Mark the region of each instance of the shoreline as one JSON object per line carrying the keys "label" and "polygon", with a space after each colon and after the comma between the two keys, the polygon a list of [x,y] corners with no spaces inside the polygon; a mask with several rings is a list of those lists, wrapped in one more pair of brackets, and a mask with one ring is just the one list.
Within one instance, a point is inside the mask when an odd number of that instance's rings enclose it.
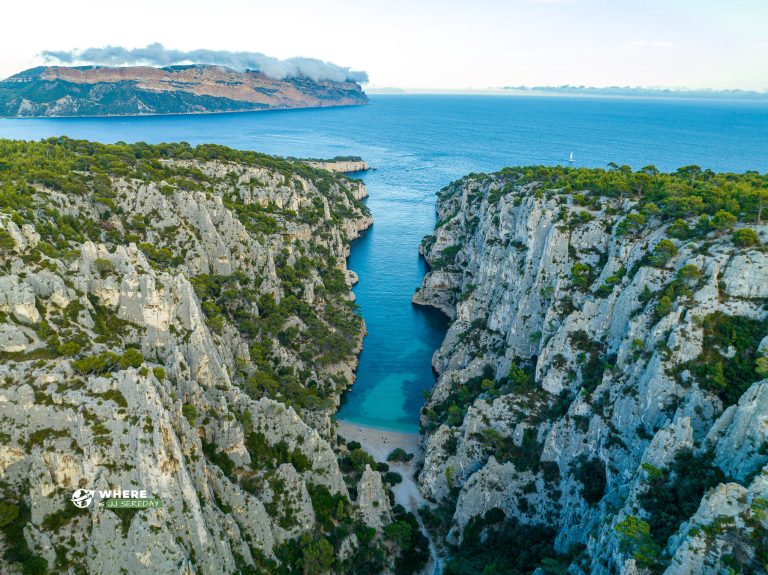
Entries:
{"label": "shoreline", "polygon": [[348,441],[358,441],[366,451],[378,461],[387,463],[387,457],[395,448],[399,447],[410,453],[414,453],[414,457],[409,464],[420,461],[422,453],[418,433],[403,432],[380,429],[349,421],[336,419],[338,427],[337,433]]}
{"label": "shoreline", "polygon": [[208,116],[218,114],[242,114],[262,112],[279,112],[301,110],[314,110],[330,108],[337,108],[361,106],[365,106],[370,104],[370,102],[363,102],[359,103],[319,105],[320,106],[274,107],[237,110],[214,110],[190,112],[172,112],[137,114],[103,114],[81,115],[56,115],[34,116],[0,116],[0,119],[10,120],[81,119],[120,118],[140,118],[163,117],[180,116],[184,117],[193,116]]}
{"label": "shoreline", "polygon": [[[423,497],[420,492],[414,474],[417,468],[423,461],[423,453],[420,442],[420,435],[416,433],[399,432],[378,429],[343,420],[336,420],[337,426],[337,434],[342,437],[348,442],[353,441],[359,442],[364,450],[370,454],[378,462],[388,463],[391,471],[399,473],[404,481],[392,487],[396,502],[402,505],[407,510],[417,514],[418,509],[425,505],[430,505]],[[408,462],[387,462],[387,457],[394,449],[399,447],[415,456]]]}

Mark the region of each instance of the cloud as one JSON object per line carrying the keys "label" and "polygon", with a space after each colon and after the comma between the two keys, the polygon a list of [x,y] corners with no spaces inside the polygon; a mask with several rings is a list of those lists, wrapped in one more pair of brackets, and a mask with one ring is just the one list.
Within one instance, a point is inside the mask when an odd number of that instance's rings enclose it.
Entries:
{"label": "cloud", "polygon": [[316,59],[299,57],[281,60],[256,52],[238,52],[202,49],[187,51],[167,49],[160,43],[152,43],[143,48],[130,49],[118,46],[110,46],[67,51],[42,51],[41,56],[47,61],[68,65],[77,64],[90,64],[110,66],[137,65],[167,66],[181,64],[208,64],[225,66],[238,70],[256,70],[273,79],[303,77],[318,81],[325,80],[341,82],[343,81],[368,82],[368,74],[363,71],[355,71]]}
{"label": "cloud", "polygon": [[635,40],[633,43],[634,46],[642,47],[661,48],[669,48],[674,47],[672,43],[668,41],[656,40]]}
{"label": "cloud", "polygon": [[764,41],[754,44],[753,47],[755,49],[768,49],[768,41]]}

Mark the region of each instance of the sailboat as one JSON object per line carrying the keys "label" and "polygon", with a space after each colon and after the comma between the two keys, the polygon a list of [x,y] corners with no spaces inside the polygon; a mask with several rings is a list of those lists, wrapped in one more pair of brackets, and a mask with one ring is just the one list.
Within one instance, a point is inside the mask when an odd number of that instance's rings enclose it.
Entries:
{"label": "sailboat", "polygon": [[571,150],[568,161],[571,163],[574,163],[575,161],[573,150],[572,152]]}

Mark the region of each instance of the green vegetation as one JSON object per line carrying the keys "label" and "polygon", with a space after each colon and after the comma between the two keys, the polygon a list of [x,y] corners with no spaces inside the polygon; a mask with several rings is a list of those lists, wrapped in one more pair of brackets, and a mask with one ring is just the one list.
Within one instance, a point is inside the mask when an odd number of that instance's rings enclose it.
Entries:
{"label": "green vegetation", "polygon": [[482,517],[475,517],[465,526],[462,546],[454,550],[452,558],[447,562],[444,571],[445,575],[484,575],[488,574],[509,575],[528,575],[538,567],[546,565],[550,569],[560,563],[558,554],[554,550],[555,530],[541,525],[523,525],[513,519],[506,519],[502,511],[491,509]]}
{"label": "green vegetation", "polygon": [[759,235],[752,229],[748,228],[742,228],[733,233],[733,240],[734,244],[740,247],[748,247],[756,245],[760,243]]}
{"label": "green vegetation", "polygon": [[571,280],[574,287],[582,291],[586,291],[590,286],[594,280],[594,271],[590,265],[578,262],[573,265],[571,275]]}
{"label": "green vegetation", "polygon": [[182,407],[182,414],[188,421],[191,426],[195,425],[197,417],[197,411],[196,407],[192,404],[184,404]]}
{"label": "green vegetation", "polygon": [[581,483],[580,494],[591,506],[595,506],[602,498],[605,492],[606,484],[606,480],[605,463],[598,459],[594,458],[588,458],[583,455],[576,459],[576,468],[572,470],[574,478]]}
{"label": "green vegetation", "polygon": [[401,505],[396,505],[393,509],[393,523],[385,527],[384,532],[385,538],[396,545],[395,553],[397,553],[394,571],[395,575],[411,575],[420,573],[429,560],[429,541],[421,531],[416,517],[411,513],[406,511]]}
{"label": "green vegetation", "polygon": [[290,463],[300,473],[311,469],[311,463],[306,455],[297,447],[290,451],[286,442],[282,440],[273,445],[269,443],[265,435],[259,432],[246,431],[246,448],[252,460],[269,469],[275,469],[283,463]]}
{"label": "green vegetation", "polygon": [[72,368],[81,375],[99,375],[113,371],[140,367],[144,361],[143,355],[137,349],[129,348],[121,355],[111,352],[104,352],[98,355],[83,357],[72,362]]}
{"label": "green vegetation", "polygon": [[408,453],[404,450],[402,448],[398,447],[391,452],[387,457],[387,461],[392,462],[407,462],[413,460],[414,454],[412,453]]}
{"label": "green vegetation", "polygon": [[678,249],[673,242],[667,239],[662,239],[655,247],[652,254],[649,259],[650,264],[659,267],[665,267],[668,262],[678,253]]}
{"label": "green vegetation", "polygon": [[15,564],[20,565],[22,575],[44,575],[49,573],[47,561],[43,558],[32,554],[24,536],[24,528],[30,519],[30,512],[28,507],[23,503],[0,502],[0,531],[2,531],[5,545],[4,560],[8,565]]}
{"label": "green vegetation", "polygon": [[424,412],[427,418],[426,430],[435,430],[442,422],[454,427],[461,424],[468,408],[477,398],[483,396],[491,400],[503,394],[529,392],[533,387],[533,364],[521,362],[513,365],[508,375],[497,380],[494,376],[492,368],[487,366],[482,376],[473,378],[465,382],[455,382],[448,395],[444,400],[425,409]]}
{"label": "green vegetation", "polygon": [[637,201],[633,211],[619,228],[620,233],[638,233],[645,225],[650,214],[672,223],[676,220],[705,217],[697,232],[726,231],[738,223],[761,222],[763,212],[768,203],[768,175],[752,171],[741,174],[715,172],[692,165],[683,167],[672,173],[662,173],[650,165],[634,172],[629,166],[616,166],[611,169],[581,168],[550,166],[508,167],[499,172],[502,184],[513,184],[505,189],[511,191],[521,185],[546,182],[546,188],[566,193],[583,192],[587,197],[630,198]]}
{"label": "green vegetation", "polygon": [[678,378],[683,381],[683,373],[688,370],[701,387],[717,395],[726,406],[737,402],[743,393],[756,381],[762,378],[758,370],[758,347],[761,340],[768,332],[768,319],[762,321],[742,316],[728,316],[719,311],[705,317],[702,322],[703,332],[703,350],[699,357],[678,366],[677,370]]}
{"label": "green vegetation", "polygon": [[632,515],[628,515],[623,521],[616,525],[615,529],[620,537],[620,550],[624,553],[631,555],[641,567],[649,568],[654,572],[658,571],[659,566],[658,561],[661,549],[653,540],[650,535],[650,528],[648,523]]}
{"label": "green vegetation", "polygon": [[639,498],[639,502],[648,515],[649,534],[655,545],[660,548],[666,547],[669,537],[676,532],[681,523],[693,515],[699,507],[703,495],[711,488],[726,481],[722,471],[713,464],[711,453],[697,457],[689,449],[679,452],[668,469],[646,469],[648,488]]}

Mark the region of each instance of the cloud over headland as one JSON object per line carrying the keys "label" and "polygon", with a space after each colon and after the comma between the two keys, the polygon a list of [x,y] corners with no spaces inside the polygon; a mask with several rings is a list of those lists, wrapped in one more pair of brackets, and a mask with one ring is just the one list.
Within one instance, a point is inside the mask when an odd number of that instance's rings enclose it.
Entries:
{"label": "cloud over headland", "polygon": [[317,81],[326,80],[340,82],[345,81],[368,82],[368,74],[363,71],[356,71],[317,59],[298,57],[281,60],[256,52],[241,52],[201,49],[187,51],[167,49],[160,43],[154,43],[142,48],[129,49],[119,46],[111,46],[65,51],[44,51],[40,54],[45,60],[66,65],[81,64],[89,64],[109,66],[134,65],[167,66],[181,64],[209,64],[225,66],[238,70],[256,70],[273,79],[304,77]]}

